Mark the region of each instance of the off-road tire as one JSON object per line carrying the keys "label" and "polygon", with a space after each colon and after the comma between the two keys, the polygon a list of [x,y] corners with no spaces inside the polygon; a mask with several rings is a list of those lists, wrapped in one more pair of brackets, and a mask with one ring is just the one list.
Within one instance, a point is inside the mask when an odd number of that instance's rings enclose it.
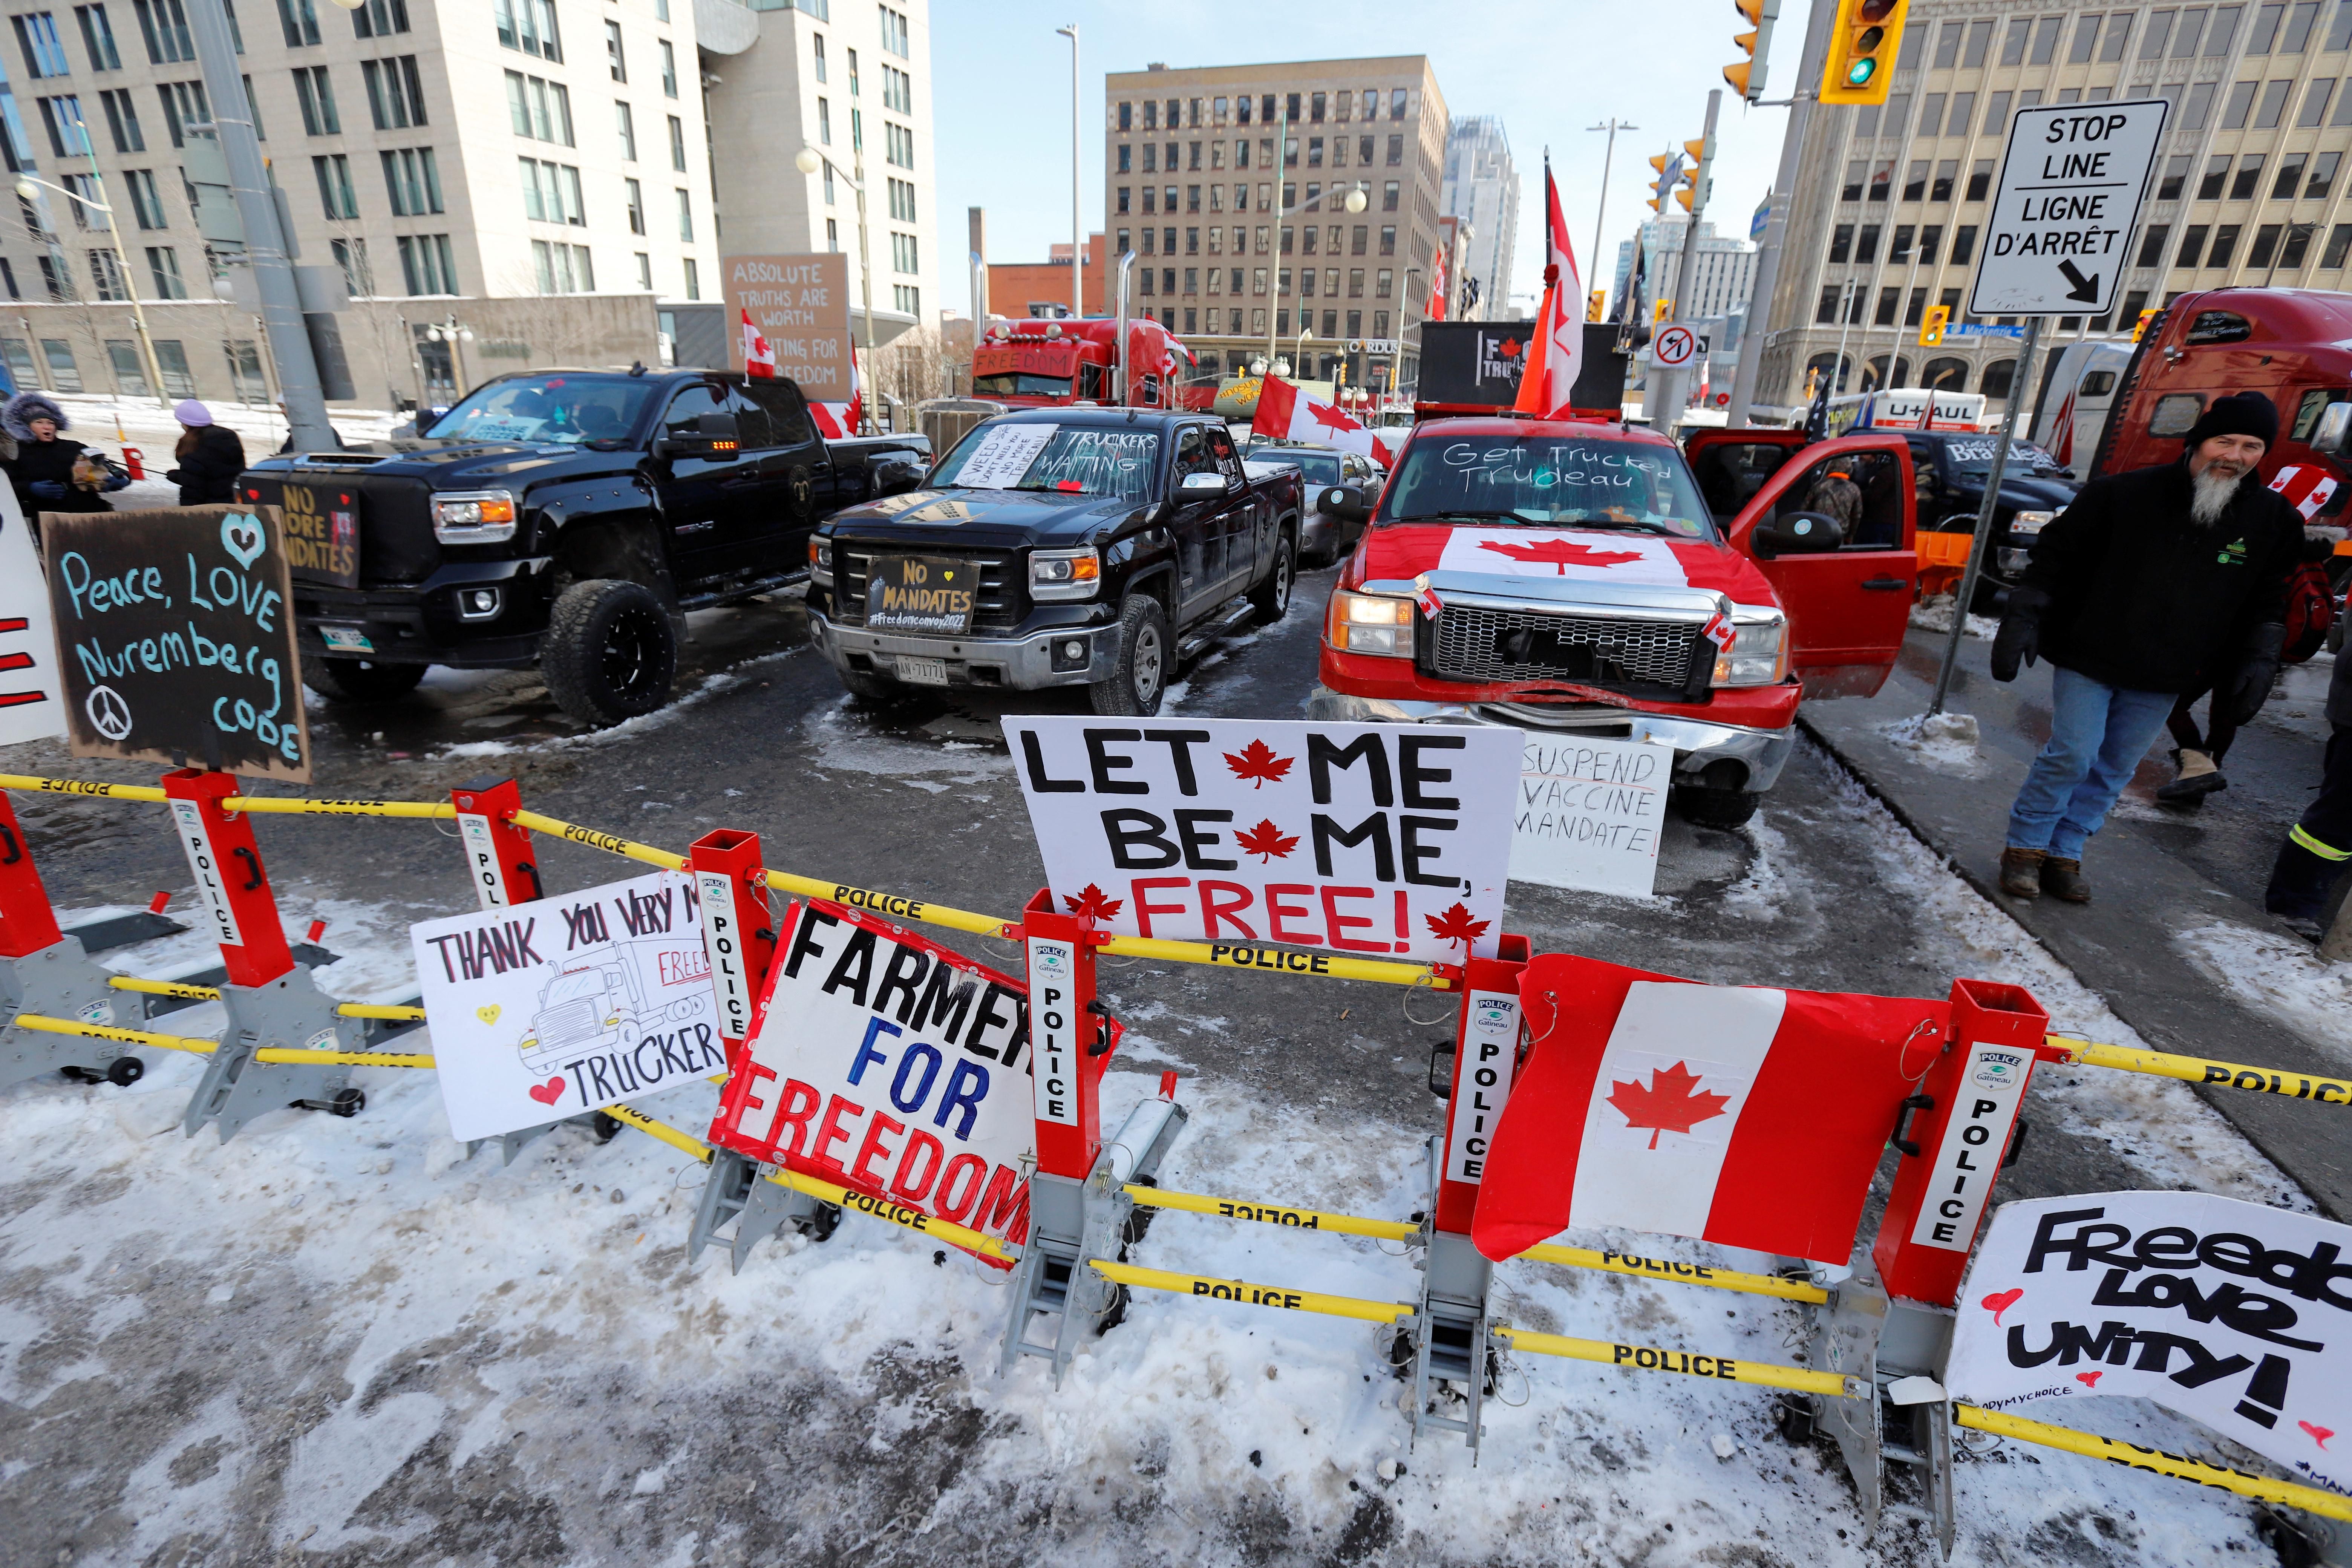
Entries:
{"label": "off-road tire", "polygon": [[366,704],[387,702],[405,696],[420,683],[429,668],[423,664],[396,664],[332,657],[305,660],[302,669],[302,683],[332,703]]}
{"label": "off-road tire", "polygon": [[1287,613],[1295,588],[1297,574],[1297,552],[1293,533],[1286,528],[1278,538],[1276,558],[1266,578],[1248,595],[1254,611],[1253,622],[1260,626],[1270,626],[1279,622]]}
{"label": "off-road tire", "polygon": [[572,584],[555,601],[541,647],[541,671],[552,699],[567,714],[593,726],[608,726],[656,710],[670,700],[677,667],[677,638],[665,606],[652,591],[640,584],[618,579],[593,579]]}
{"label": "off-road tire", "polygon": [[1121,603],[1118,649],[1111,677],[1087,686],[1092,710],[1104,716],[1150,717],[1159,713],[1175,658],[1175,643],[1165,608],[1155,599],[1144,595],[1130,595]]}
{"label": "off-road tire", "polygon": [[1678,814],[1696,826],[1732,830],[1751,820],[1761,800],[1760,793],[1701,785],[1680,785],[1672,790],[1672,802]]}
{"label": "off-road tire", "polygon": [[881,705],[894,700],[906,694],[903,686],[892,678],[874,673],[845,670],[839,672],[843,684],[852,698],[865,705]]}

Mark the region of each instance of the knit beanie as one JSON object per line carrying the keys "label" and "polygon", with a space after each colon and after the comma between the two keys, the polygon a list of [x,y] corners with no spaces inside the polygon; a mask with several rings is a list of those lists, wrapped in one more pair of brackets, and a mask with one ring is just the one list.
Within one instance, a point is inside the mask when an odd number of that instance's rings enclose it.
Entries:
{"label": "knit beanie", "polygon": [[194,427],[207,426],[215,423],[214,418],[206,405],[192,398],[181,401],[174,406],[173,413],[178,422],[186,426]]}
{"label": "knit beanie", "polygon": [[2217,436],[2236,435],[2255,437],[2268,446],[2277,441],[2279,418],[2275,405],[2263,393],[2250,391],[2217,397],[2184,437],[2187,448],[2192,452],[2203,442]]}

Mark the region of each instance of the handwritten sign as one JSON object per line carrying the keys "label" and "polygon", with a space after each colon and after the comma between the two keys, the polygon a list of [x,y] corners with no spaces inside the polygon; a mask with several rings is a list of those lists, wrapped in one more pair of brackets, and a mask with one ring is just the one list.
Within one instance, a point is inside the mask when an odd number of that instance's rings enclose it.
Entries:
{"label": "handwritten sign", "polygon": [[[359,513],[357,497],[352,489],[287,483],[283,486],[282,526],[289,572],[294,580],[349,588],[357,586],[359,576]],[[472,432],[477,438],[489,438],[478,426]]]}
{"label": "handwritten sign", "polygon": [[1674,756],[1672,745],[1638,741],[1566,738],[1537,732],[1526,732],[1510,862],[1511,880],[1646,899],[1653,894],[1662,826]]}
{"label": "handwritten sign", "polygon": [[1040,452],[1052,439],[1058,426],[1049,424],[1007,424],[992,426],[984,431],[973,451],[961,464],[953,481],[961,488],[1005,489],[1020,482]]}
{"label": "handwritten sign", "polygon": [[302,697],[279,508],[205,507],[44,515],[44,541],[72,754],[208,767],[237,773],[309,782],[312,764]]}
{"label": "handwritten sign", "polygon": [[848,257],[841,252],[799,255],[740,256],[722,259],[730,302],[728,328],[731,368],[745,370],[740,324],[746,311],[774,355],[774,374],[795,382],[809,402],[847,403],[853,395]]}
{"label": "handwritten sign", "polygon": [[65,700],[42,567],[12,489],[0,486],[0,745],[67,734]]}

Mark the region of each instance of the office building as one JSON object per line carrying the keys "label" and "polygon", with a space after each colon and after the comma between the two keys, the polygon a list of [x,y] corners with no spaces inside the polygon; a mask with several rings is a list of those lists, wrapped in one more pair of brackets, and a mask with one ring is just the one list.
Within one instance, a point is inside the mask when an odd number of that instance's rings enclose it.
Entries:
{"label": "office building", "polygon": [[1493,116],[1455,117],[1449,129],[1441,195],[1441,212],[1462,220],[1468,231],[1465,277],[1476,280],[1475,295],[1465,312],[1475,319],[1505,320],[1516,252],[1516,229],[1521,197],[1520,183],[1501,120]]}
{"label": "office building", "polygon": [[[1692,279],[1692,294],[1684,315],[1688,321],[1744,312],[1753,283],[1758,247],[1747,241],[1716,234],[1713,223],[1701,218]],[[1634,316],[1642,321],[1654,321],[1657,301],[1675,300],[1682,268],[1689,216],[1678,211],[1642,221],[1637,230],[1638,243],[1645,259]],[[1613,317],[1630,285],[1637,239],[1620,242],[1610,303]]]}
{"label": "office building", "polygon": [[985,297],[989,312],[1011,318],[1055,318],[1079,313],[1091,316],[1105,314],[1103,255],[1105,236],[1099,233],[1088,236],[1085,254],[1085,310],[1074,313],[1070,244],[1050,243],[1046,261],[1020,263],[986,262]]}

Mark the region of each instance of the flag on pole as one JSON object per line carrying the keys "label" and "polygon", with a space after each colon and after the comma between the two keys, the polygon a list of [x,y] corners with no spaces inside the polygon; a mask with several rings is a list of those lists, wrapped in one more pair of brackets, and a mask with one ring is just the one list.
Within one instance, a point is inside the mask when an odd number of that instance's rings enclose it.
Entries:
{"label": "flag on pole", "polygon": [[2286,500],[2298,512],[2305,522],[2311,522],[2322,512],[2337,489],[2337,481],[2324,468],[2311,465],[2290,465],[2281,468],[2268,488]]}
{"label": "flag on pole", "polygon": [[1948,1002],[1694,984],[1570,955],[1542,955],[1523,973],[1519,988],[1535,1047],[1494,1131],[1473,1227],[1474,1244],[1490,1258],[1507,1258],[1571,1226],[1673,1234],[1836,1265],[1849,1261],[1866,1196],[1900,1104],[1944,1047]]}
{"label": "flag on pole", "polygon": [[863,424],[863,388],[856,351],[853,345],[851,367],[851,399],[846,403],[810,403],[809,409],[821,435],[828,438],[837,439],[858,434]]}
{"label": "flag on pole", "polygon": [[1325,445],[1367,456],[1386,468],[1393,468],[1392,453],[1387,444],[1335,404],[1313,398],[1290,383],[1270,374],[1262,381],[1252,425],[1252,435]]}
{"label": "flag on pole", "polygon": [[1423,313],[1428,320],[1446,320],[1448,291],[1447,259],[1444,241],[1442,235],[1433,247],[1431,291]]}
{"label": "flag on pole", "polygon": [[775,357],[772,348],[751,318],[747,307],[740,310],[740,344],[747,377],[772,378],[775,375]]}
{"label": "flag on pole", "polygon": [[1585,297],[1548,155],[1545,169],[1547,216],[1545,293],[1514,410],[1549,418],[1567,417],[1570,410],[1573,392],[1580,369],[1583,327],[1580,304]]}

